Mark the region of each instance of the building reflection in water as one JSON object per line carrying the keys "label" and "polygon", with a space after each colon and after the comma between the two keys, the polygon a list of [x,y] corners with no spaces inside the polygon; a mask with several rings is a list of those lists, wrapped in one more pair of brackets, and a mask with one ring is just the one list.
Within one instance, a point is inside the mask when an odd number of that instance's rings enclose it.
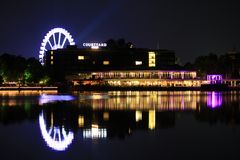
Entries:
{"label": "building reflection in water", "polygon": [[53,116],[51,113],[51,125],[48,130],[46,123],[46,122],[44,118],[43,111],[39,116],[39,124],[41,133],[43,138],[49,147],[56,151],[65,151],[72,142],[74,138],[74,133],[70,131],[67,133],[64,127],[65,126],[54,126],[53,121]]}
{"label": "building reflection in water", "polygon": [[207,95],[207,106],[213,109],[217,107],[218,107],[222,106],[222,94],[220,92],[216,92],[212,91],[214,92],[208,92]]}
{"label": "building reflection in water", "polygon": [[92,124],[92,125],[91,129],[84,129],[83,132],[83,138],[97,139],[100,138],[107,138],[107,129],[105,128],[98,128],[100,127],[96,124]]}
{"label": "building reflection in water", "polygon": [[151,91],[143,91],[145,92],[137,91],[113,91],[105,93],[99,94],[90,92],[84,93],[79,96],[80,103],[91,106],[94,109],[99,109],[122,110],[155,110],[159,111],[168,110],[196,110],[197,104],[200,100],[200,91],[181,91],[177,92]]}
{"label": "building reflection in water", "polygon": [[[43,102],[41,99],[35,99],[37,105],[35,106],[31,105],[27,108],[20,106],[16,107],[0,107],[0,120],[7,122],[12,121],[19,121],[22,117],[23,121],[26,115],[32,117],[37,116],[39,120],[40,130],[45,143],[52,149],[58,151],[65,151],[72,143],[75,135],[79,132],[83,139],[91,139],[96,140],[117,137],[124,138],[137,130],[154,130],[162,128],[169,128],[174,127],[177,119],[176,113],[184,113],[185,111],[189,113],[194,113],[196,120],[209,122],[213,119],[217,122],[218,119],[223,119],[227,121],[239,117],[239,109],[233,107],[231,108],[225,104],[239,103],[240,96],[236,93],[230,94],[226,94],[215,92],[196,92],[198,91],[172,92],[146,91],[142,92],[136,91],[114,92],[102,92],[98,93],[94,92],[83,92],[78,95],[78,100],[72,101],[70,100],[77,96],[64,97],[58,96],[43,96]],[[222,104],[224,99],[224,105],[221,109],[221,115],[218,109],[213,110],[210,108],[219,108]],[[12,102],[8,104],[8,99],[6,99],[5,104],[11,106]],[[227,111],[226,113],[234,112],[234,114],[224,114],[223,110]],[[18,110],[18,114],[13,114]],[[41,107],[35,107],[40,105],[41,103]],[[234,117],[227,117],[229,116],[236,116]]]}
{"label": "building reflection in water", "polygon": [[136,110],[135,115],[136,122],[138,122],[142,120],[142,111]]}
{"label": "building reflection in water", "polygon": [[148,128],[151,130],[155,129],[156,120],[155,117],[155,110],[149,110],[149,114],[148,118],[149,116],[148,124]]}

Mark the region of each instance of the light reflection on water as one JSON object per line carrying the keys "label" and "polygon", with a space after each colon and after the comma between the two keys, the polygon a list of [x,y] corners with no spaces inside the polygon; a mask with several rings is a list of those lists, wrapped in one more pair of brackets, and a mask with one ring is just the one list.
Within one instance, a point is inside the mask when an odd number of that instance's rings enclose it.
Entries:
{"label": "light reflection on water", "polygon": [[220,92],[216,92],[212,91],[214,92],[208,92],[207,99],[207,106],[213,108],[213,109],[217,107],[221,107],[222,103],[222,94]]}
{"label": "light reflection on water", "polygon": [[75,97],[71,95],[51,95],[43,94],[39,96],[39,104],[41,105],[54,102],[59,101],[70,101],[75,100]]}
{"label": "light reflection on water", "polygon": [[54,150],[59,151],[63,151],[67,149],[68,147],[72,142],[74,138],[74,133],[70,131],[67,133],[64,127],[65,126],[54,126],[53,121],[51,125],[48,130],[47,127],[46,122],[44,118],[43,111],[39,116],[39,124],[41,133],[43,138],[49,147],[50,147]]}
{"label": "light reflection on water", "polygon": [[211,92],[189,91],[170,92],[156,91],[149,91],[145,92],[133,91],[125,91],[127,92],[119,91],[114,91],[112,92],[104,93],[100,93],[90,92],[79,94],[79,103],[82,104],[91,106],[94,109],[122,110],[147,110],[154,109],[159,111],[180,110],[196,110],[199,103],[204,103],[208,106],[212,108],[219,107],[222,105],[222,93],[216,92]]}
{"label": "light reflection on water", "polygon": [[[48,92],[49,93],[38,92],[16,93],[18,92],[0,93],[1,98],[0,103],[0,123],[4,123],[7,120],[11,122],[19,121],[19,118],[11,115],[15,108],[21,111],[19,114],[23,120],[31,118],[38,119],[38,123],[42,137],[47,146],[56,151],[64,151],[70,147],[73,141],[106,139],[107,138],[130,136],[135,130],[152,131],[164,128],[173,128],[176,124],[177,118],[176,113],[191,113],[194,117],[196,121],[206,122],[219,121],[224,121],[225,124],[234,123],[239,124],[237,117],[239,117],[239,109],[238,105],[231,106],[231,104],[239,104],[240,97],[238,92],[210,92],[188,91],[171,92],[153,91],[112,91],[108,92],[79,92],[72,95],[64,95]],[[81,135],[81,138],[73,138],[77,136]]]}

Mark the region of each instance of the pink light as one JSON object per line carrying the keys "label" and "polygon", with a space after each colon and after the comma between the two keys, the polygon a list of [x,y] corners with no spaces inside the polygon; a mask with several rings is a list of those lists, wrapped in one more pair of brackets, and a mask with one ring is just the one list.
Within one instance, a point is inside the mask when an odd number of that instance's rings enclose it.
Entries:
{"label": "pink light", "polygon": [[213,92],[209,93],[208,91],[207,102],[207,106],[213,109],[221,106],[222,104],[222,96],[220,92]]}

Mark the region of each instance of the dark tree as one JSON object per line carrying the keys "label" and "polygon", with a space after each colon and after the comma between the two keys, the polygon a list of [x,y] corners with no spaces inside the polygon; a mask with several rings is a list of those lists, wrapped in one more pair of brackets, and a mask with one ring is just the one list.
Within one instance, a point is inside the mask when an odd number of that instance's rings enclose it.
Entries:
{"label": "dark tree", "polygon": [[3,83],[3,78],[0,74],[0,87]]}
{"label": "dark tree", "polygon": [[24,78],[25,82],[29,84],[34,83],[38,83],[44,76],[44,71],[43,67],[40,63],[39,61],[34,58],[29,58],[27,61],[27,66],[24,72]]}
{"label": "dark tree", "polygon": [[125,49],[132,48],[133,44],[130,42],[126,42],[125,39],[122,38],[117,40],[111,39],[110,39],[106,41],[107,45],[107,48],[112,49]]}

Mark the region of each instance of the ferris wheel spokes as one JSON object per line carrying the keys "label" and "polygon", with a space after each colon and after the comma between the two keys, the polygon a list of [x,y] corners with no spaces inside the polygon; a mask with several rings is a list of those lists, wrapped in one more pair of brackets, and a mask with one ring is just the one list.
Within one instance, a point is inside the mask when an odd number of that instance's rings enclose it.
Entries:
{"label": "ferris wheel spokes", "polygon": [[63,48],[65,43],[67,39],[67,37],[65,37],[63,42],[61,46],[61,48]]}
{"label": "ferris wheel spokes", "polygon": [[58,44],[58,46],[60,46],[61,40],[61,33],[59,33]]}
{"label": "ferris wheel spokes", "polygon": [[58,45],[56,43],[55,32],[53,35],[54,45],[54,47]]}
{"label": "ferris wheel spokes", "polygon": [[[75,45],[75,43],[72,37],[68,31],[62,28],[54,28],[48,32],[44,38],[42,43],[41,44],[39,55],[39,60],[43,66],[45,62],[44,58],[46,51],[50,50],[54,50],[63,48],[66,44],[66,41],[68,41],[69,45]],[[64,37],[64,38],[61,37],[65,36]],[[62,40],[63,38],[63,42]]]}
{"label": "ferris wheel spokes", "polygon": [[[48,41],[49,46],[50,44],[51,49],[54,49],[52,44],[51,43],[49,39]],[[45,49],[46,49],[46,48],[45,47]]]}

